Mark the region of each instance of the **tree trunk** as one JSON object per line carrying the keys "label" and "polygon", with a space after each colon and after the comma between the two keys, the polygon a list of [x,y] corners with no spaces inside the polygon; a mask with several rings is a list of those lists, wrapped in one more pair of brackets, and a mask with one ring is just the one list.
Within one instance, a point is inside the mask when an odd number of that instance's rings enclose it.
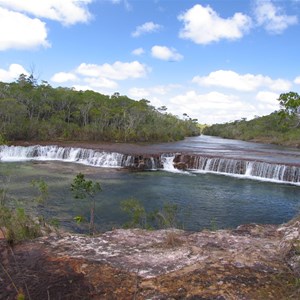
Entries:
{"label": "tree trunk", "polygon": [[95,211],[95,199],[91,200],[93,201],[91,205],[90,212],[90,218],[89,233],[90,235],[94,235],[95,231],[94,217]]}

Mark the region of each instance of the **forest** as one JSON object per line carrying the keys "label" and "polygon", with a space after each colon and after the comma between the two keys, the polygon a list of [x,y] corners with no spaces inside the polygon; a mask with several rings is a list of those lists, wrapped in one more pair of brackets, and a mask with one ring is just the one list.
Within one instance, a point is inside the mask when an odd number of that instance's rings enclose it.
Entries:
{"label": "forest", "polygon": [[248,121],[244,118],[231,122],[220,124],[216,124],[206,127],[202,132],[207,135],[218,136],[225,138],[236,139],[248,141],[252,141],[282,145],[300,148],[300,96],[294,92],[288,92],[290,93],[281,94],[278,100],[280,104],[281,109],[266,116],[258,117]]}
{"label": "forest", "polygon": [[143,99],[136,101],[122,95],[117,92],[110,96],[101,94],[90,90],[84,91],[76,91],[71,88],[60,87],[54,88],[45,81],[38,83],[34,76],[21,74],[15,82],[9,83],[0,82],[0,135],[2,140],[11,141],[21,140],[26,141],[56,141],[54,140],[129,142],[162,142],[180,140],[187,136],[193,136],[201,134],[197,119],[189,118],[183,111],[183,117],[181,118],[167,112],[165,106],[157,108],[150,105],[150,101]]}

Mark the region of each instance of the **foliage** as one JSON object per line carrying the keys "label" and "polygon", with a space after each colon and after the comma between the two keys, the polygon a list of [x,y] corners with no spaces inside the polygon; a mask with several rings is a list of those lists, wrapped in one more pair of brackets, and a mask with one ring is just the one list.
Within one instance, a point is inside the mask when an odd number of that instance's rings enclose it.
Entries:
{"label": "foliage", "polygon": [[281,108],[280,114],[283,119],[297,119],[297,125],[296,123],[295,127],[299,127],[300,125],[300,97],[297,93],[293,92],[288,92],[290,93],[285,93],[280,95],[279,99]]}
{"label": "foliage", "polygon": [[129,215],[130,221],[126,222],[124,226],[126,228],[146,228],[148,227],[147,220],[147,215],[145,209],[142,205],[137,199],[132,198],[122,201],[121,205],[121,209]]}
{"label": "foliage", "polygon": [[[77,174],[73,181],[71,185],[71,189],[76,200],[77,199],[87,200],[89,201],[90,209],[90,214],[89,233],[94,235],[95,231],[95,225],[94,221],[95,211],[95,197],[97,193],[101,191],[101,187],[99,183],[98,182],[94,182],[90,180],[86,180],[84,174],[80,173],[78,174]],[[82,222],[85,219],[81,216],[77,216],[73,219],[78,223]]]}
{"label": "foliage", "polygon": [[2,183],[0,187],[0,206],[4,206],[6,203],[8,190],[8,186],[10,182],[11,178],[9,175],[8,175],[3,178]]}
{"label": "foliage", "polygon": [[145,208],[140,201],[134,198],[130,198],[121,202],[121,209],[129,215],[129,221],[125,223],[124,228],[137,228],[150,229],[154,228],[156,229],[163,228],[167,229],[168,228],[174,228],[178,227],[177,221],[178,217],[178,208],[177,204],[167,203],[163,205],[162,209],[153,211],[147,212]]}
{"label": "foliage", "polygon": [[3,134],[0,133],[0,147],[2,145],[6,145],[7,143],[7,141]]}
{"label": "foliage", "polygon": [[178,206],[175,204],[169,203],[165,203],[162,208],[163,209],[155,211],[153,215],[153,219],[156,221],[158,228],[174,228],[178,227],[177,221],[178,213]]}
{"label": "foliage", "polygon": [[0,82],[0,131],[2,136],[9,140],[78,140],[132,142],[171,141],[182,139],[186,136],[198,135],[200,131],[196,120],[187,116],[183,119],[166,112],[166,110],[155,109],[146,99],[135,101],[116,92],[111,96],[105,95],[91,91],[76,91],[72,89],[60,87],[54,88],[44,81],[40,84],[31,76],[21,74],[18,80],[12,83],[6,83]]}
{"label": "foliage", "polygon": [[300,128],[296,128],[296,126],[299,121],[297,115],[292,114],[287,118],[283,118],[281,112],[275,112],[269,115],[255,118],[251,120],[247,121],[244,119],[234,121],[222,124],[215,124],[204,129],[203,133],[207,135],[218,136],[225,138],[244,140],[251,140],[261,142],[272,143],[296,147],[300,147]]}
{"label": "foliage", "polygon": [[49,195],[49,189],[47,183],[42,179],[38,179],[40,180],[32,180],[32,183],[31,181],[32,186],[36,188],[38,192],[38,194],[36,197],[36,201],[39,203],[43,203],[48,199]]}
{"label": "foliage", "polygon": [[7,241],[12,244],[16,243],[23,240],[35,238],[41,235],[40,226],[35,222],[34,222],[30,216],[26,214],[24,209],[22,208],[11,209],[4,205],[0,205],[0,228],[3,228],[4,235]]}

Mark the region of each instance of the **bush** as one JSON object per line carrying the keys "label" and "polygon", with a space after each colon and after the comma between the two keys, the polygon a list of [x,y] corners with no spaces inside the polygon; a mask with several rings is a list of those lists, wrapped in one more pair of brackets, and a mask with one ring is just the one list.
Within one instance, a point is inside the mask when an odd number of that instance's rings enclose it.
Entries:
{"label": "bush", "polygon": [[0,209],[0,228],[4,235],[4,236],[8,243],[14,244],[23,240],[36,238],[41,235],[41,230],[40,225],[33,220],[30,216],[26,214],[24,209],[22,208],[11,209],[1,204]]}

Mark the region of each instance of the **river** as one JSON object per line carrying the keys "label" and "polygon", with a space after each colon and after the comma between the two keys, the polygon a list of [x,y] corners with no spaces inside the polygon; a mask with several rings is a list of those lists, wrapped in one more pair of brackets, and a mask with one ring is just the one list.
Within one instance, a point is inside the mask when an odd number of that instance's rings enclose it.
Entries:
{"label": "river", "polygon": [[[162,168],[155,164],[147,171],[130,172],[122,166],[131,163],[131,158],[119,153],[117,144],[113,153],[71,149],[67,150],[57,147],[0,147],[0,188],[7,187],[10,198],[18,199],[13,205],[25,206],[27,210],[42,214],[47,218],[57,218],[63,228],[82,233],[86,228],[73,222],[73,217],[80,214],[88,217],[88,206],[72,197],[70,186],[73,178],[81,171],[87,178],[100,182],[102,189],[97,198],[96,221],[98,229],[102,231],[122,226],[128,217],[120,208],[120,202],[130,198],[138,199],[148,211],[162,208],[165,203],[174,203],[179,207],[178,225],[187,230],[201,230],[205,228],[230,228],[247,223],[267,223],[278,224],[287,221],[300,212],[300,182],[299,178],[300,162],[300,150],[271,145],[238,141],[205,136],[187,138],[180,142],[149,145],[128,145],[132,152],[147,153],[148,156],[154,153],[159,153],[162,161]],[[190,169],[182,171],[175,168],[172,161],[176,153],[198,155],[206,160],[203,169]],[[35,179],[42,179],[49,185],[49,199],[42,205],[32,199],[38,193],[30,183]],[[255,176],[246,171],[242,174],[235,174],[236,165],[241,165],[241,161],[246,161],[243,169],[253,169],[254,164],[259,164],[260,174],[267,174],[266,170],[272,175],[263,177]],[[283,172],[287,167],[289,174],[293,171],[294,181],[289,182],[283,181],[274,172]],[[213,165],[218,167],[213,169]]]}

